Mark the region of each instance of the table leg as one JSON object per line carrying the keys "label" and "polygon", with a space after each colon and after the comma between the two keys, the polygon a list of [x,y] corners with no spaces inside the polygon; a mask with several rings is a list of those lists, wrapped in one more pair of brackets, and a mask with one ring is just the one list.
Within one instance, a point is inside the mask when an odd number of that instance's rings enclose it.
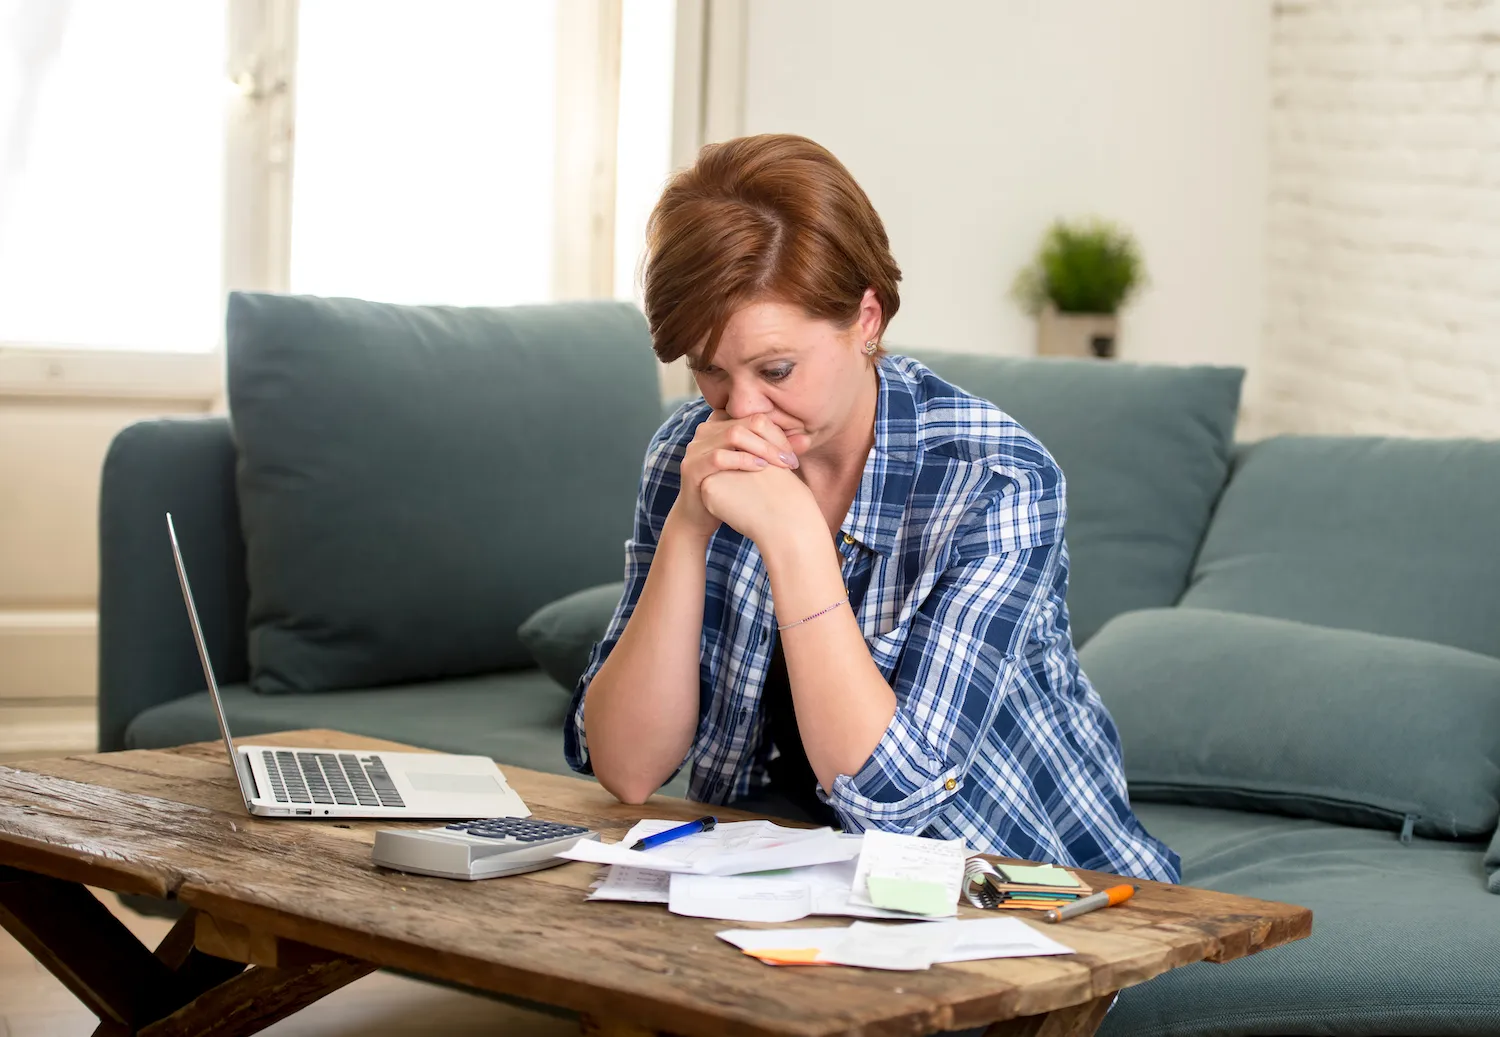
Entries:
{"label": "table leg", "polygon": [[240,1037],[254,1033],[375,969],[367,963],[330,956],[285,967],[253,967],[204,953],[195,947],[196,911],[181,918],[153,954],[83,885],[0,866],[0,924],[101,1019],[95,1037],[141,1034],[156,1037]]}
{"label": "table leg", "polygon": [[1040,1015],[1016,1018],[992,1024],[984,1033],[984,1037],[1092,1037],[1100,1026],[1115,997],[1113,993],[1086,1002]]}

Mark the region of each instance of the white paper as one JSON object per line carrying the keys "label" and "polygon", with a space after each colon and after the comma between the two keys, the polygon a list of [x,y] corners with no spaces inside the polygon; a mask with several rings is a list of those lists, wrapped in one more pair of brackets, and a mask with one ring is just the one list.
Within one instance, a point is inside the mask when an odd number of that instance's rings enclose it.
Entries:
{"label": "white paper", "polygon": [[817,960],[858,967],[908,971],[927,969],[955,944],[958,934],[951,925],[937,924],[897,925],[881,925],[865,922],[855,922],[846,931],[842,939],[821,950]]}
{"label": "white paper", "polygon": [[845,944],[861,940],[874,951],[863,960],[839,960],[835,963],[892,969],[897,961],[915,969],[927,950],[934,949],[929,961],[935,963],[1075,953],[1070,948],[1036,931],[1018,918],[995,918],[932,922],[919,922],[898,926],[880,926],[857,922],[847,927],[753,930],[727,930],[717,933],[718,937],[746,951],[816,948],[820,961],[861,958],[859,947],[849,947],[851,954],[843,954]]}
{"label": "white paper", "polygon": [[962,840],[938,840],[896,834],[872,829],[865,832],[852,887],[852,903],[870,905],[867,878],[871,875],[940,883],[944,888],[955,915],[962,888],[964,863],[969,853]]}
{"label": "white paper", "polygon": [[957,937],[950,949],[937,960],[951,962],[1010,957],[1023,957],[1074,953],[1073,949],[1051,939],[1017,918],[985,918],[933,923],[918,923],[923,926],[945,926],[954,930]]}
{"label": "white paper", "polygon": [[595,884],[595,891],[589,896],[588,900],[599,900],[665,904],[669,902],[669,881],[671,876],[665,872],[621,866],[611,866],[607,871],[603,880]]}
{"label": "white paper", "polygon": [[816,928],[746,929],[722,930],[715,935],[741,949],[750,951],[821,948],[842,939],[847,932],[848,925]]}
{"label": "white paper", "polygon": [[863,842],[841,838],[829,829],[786,829],[767,821],[732,822],[673,841],[651,851],[636,851],[628,849],[639,837],[672,827],[680,822],[653,820],[638,823],[620,843],[607,844],[593,840],[580,840],[556,855],[563,858],[682,874],[732,875],[849,860],[857,855]]}
{"label": "white paper", "polygon": [[764,875],[712,876],[662,873],[670,882],[669,910],[676,914],[739,921],[786,922],[812,915],[837,915],[908,920],[912,915],[851,903],[851,886],[856,862],[851,860],[786,870]]}
{"label": "white paper", "polygon": [[674,874],[667,877],[670,881],[669,911],[680,915],[750,922],[786,922],[806,917],[811,908],[811,891],[808,883],[794,879],[763,877],[745,877]]}
{"label": "white paper", "polygon": [[808,882],[811,888],[812,905],[809,913],[815,915],[899,919],[911,919],[911,915],[855,902],[852,889],[857,863],[852,860],[824,864],[797,870],[794,874]]}

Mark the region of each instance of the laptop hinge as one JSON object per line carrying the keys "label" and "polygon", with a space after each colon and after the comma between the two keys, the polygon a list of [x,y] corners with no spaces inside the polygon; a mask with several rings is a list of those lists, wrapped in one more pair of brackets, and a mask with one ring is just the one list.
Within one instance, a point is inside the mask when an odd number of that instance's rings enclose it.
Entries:
{"label": "laptop hinge", "polygon": [[253,800],[261,798],[248,755],[242,752],[237,752],[237,761],[245,780],[243,785],[250,790],[250,798]]}

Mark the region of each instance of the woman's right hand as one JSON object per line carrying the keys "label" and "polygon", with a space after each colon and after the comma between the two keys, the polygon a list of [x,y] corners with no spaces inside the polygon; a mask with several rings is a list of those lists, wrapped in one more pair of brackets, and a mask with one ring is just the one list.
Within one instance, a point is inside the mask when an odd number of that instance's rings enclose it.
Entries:
{"label": "woman's right hand", "polygon": [[706,538],[712,536],[722,523],[704,507],[701,495],[701,483],[712,474],[728,471],[756,472],[772,465],[788,469],[798,468],[798,461],[782,429],[763,413],[733,420],[723,411],[713,411],[708,419],[699,425],[687,448],[680,467],[681,487],[672,511],[683,527]]}

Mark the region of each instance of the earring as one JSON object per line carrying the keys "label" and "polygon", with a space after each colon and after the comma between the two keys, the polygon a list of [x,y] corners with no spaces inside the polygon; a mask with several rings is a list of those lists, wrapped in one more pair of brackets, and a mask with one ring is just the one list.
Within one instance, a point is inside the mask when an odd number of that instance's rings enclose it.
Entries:
{"label": "earring", "polygon": [[872,356],[876,353],[878,346],[877,340],[870,340],[865,343],[863,350],[864,354],[868,356]]}

